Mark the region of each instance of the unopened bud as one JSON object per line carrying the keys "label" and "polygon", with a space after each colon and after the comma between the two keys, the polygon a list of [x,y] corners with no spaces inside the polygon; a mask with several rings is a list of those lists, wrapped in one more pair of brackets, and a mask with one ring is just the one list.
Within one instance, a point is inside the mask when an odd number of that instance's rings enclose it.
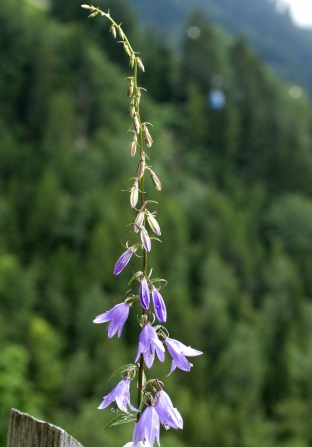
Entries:
{"label": "unopened bud", "polygon": [[146,145],[150,148],[152,145],[153,141],[150,134],[148,129],[145,123],[142,124],[142,129],[144,133],[144,138]]}
{"label": "unopened bud", "polygon": [[133,185],[133,186],[130,190],[130,204],[132,208],[135,208],[137,204],[138,200],[138,180],[136,180]]}
{"label": "unopened bud", "polygon": [[136,114],[135,114],[133,118],[133,120],[134,130],[136,134],[139,134],[140,130],[140,124]]}
{"label": "unopened bud", "polygon": [[92,13],[88,16],[88,18],[92,18],[98,15],[99,13],[99,11],[96,11]]}
{"label": "unopened bud", "polygon": [[91,10],[92,9],[93,9],[91,6],[84,4],[80,6],[82,7],[82,8]]}
{"label": "unopened bud", "polygon": [[118,33],[122,40],[124,40],[125,36],[123,31],[119,25],[117,29],[118,31]]}
{"label": "unopened bud", "polygon": [[137,143],[137,136],[136,133],[132,139],[130,146],[130,154],[132,157],[135,156]]}
{"label": "unopened bud", "polygon": [[143,156],[140,160],[137,170],[138,176],[140,180],[143,177],[145,169],[145,157]]}
{"label": "unopened bud", "polygon": [[110,28],[110,31],[114,38],[116,38],[116,29],[113,23]]}
{"label": "unopened bud", "polygon": [[161,235],[161,232],[160,227],[157,221],[153,215],[153,214],[146,210],[147,216],[147,220],[149,224],[149,225],[154,233],[159,236]]}
{"label": "unopened bud", "polygon": [[156,174],[149,168],[149,171],[154,185],[157,190],[160,191],[162,188],[161,182],[160,181]]}
{"label": "unopened bud", "polygon": [[130,57],[129,66],[130,70],[132,70],[134,66],[135,56],[136,55],[132,52]]}
{"label": "unopened bud", "polygon": [[140,231],[140,235],[143,246],[146,251],[149,252],[151,251],[151,240],[146,229],[143,227],[141,227]]}
{"label": "unopened bud", "polygon": [[141,58],[137,57],[137,59],[136,57],[137,63],[139,67],[142,72],[145,72],[145,69],[143,64]]}
{"label": "unopened bud", "polygon": [[143,224],[145,213],[145,211],[140,211],[137,216],[134,223],[134,232],[137,233],[141,228]]}
{"label": "unopened bud", "polygon": [[134,85],[134,77],[130,77],[129,82],[128,90],[127,93],[129,97],[131,97],[133,93]]}
{"label": "unopened bud", "polygon": [[124,41],[123,46],[124,50],[128,56],[131,56],[130,48],[129,47],[126,41],[125,43]]}
{"label": "unopened bud", "polygon": [[136,107],[139,107],[141,95],[141,91],[139,87],[136,89],[135,102]]}

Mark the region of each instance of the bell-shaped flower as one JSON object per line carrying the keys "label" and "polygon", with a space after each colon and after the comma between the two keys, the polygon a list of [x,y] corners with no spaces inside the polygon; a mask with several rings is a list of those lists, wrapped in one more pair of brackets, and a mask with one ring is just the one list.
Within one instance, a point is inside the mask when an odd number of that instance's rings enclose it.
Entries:
{"label": "bell-shaped flower", "polygon": [[137,362],[141,354],[143,354],[145,363],[149,369],[153,364],[155,356],[155,352],[161,362],[164,362],[165,354],[165,349],[162,343],[159,339],[154,329],[149,322],[143,328],[139,337],[139,341],[138,350],[135,362]]}
{"label": "bell-shaped flower", "polygon": [[170,375],[177,367],[182,370],[189,372],[192,365],[190,363],[185,356],[197,356],[203,354],[202,352],[187,346],[176,340],[167,337],[164,342],[168,350],[168,351],[172,358],[172,362],[171,369],[168,375]]}
{"label": "bell-shaped flower", "polygon": [[159,417],[160,422],[167,430],[170,428],[179,429],[177,428],[183,429],[183,420],[178,410],[174,408],[171,400],[168,394],[163,390],[156,392],[155,398],[155,402],[157,402],[155,406],[155,410],[156,410]]}
{"label": "bell-shaped flower", "polygon": [[101,323],[110,322],[107,328],[108,338],[112,338],[118,330],[118,338],[120,338],[124,324],[128,317],[129,313],[129,304],[124,302],[115,306],[110,310],[102,314],[97,316],[93,321],[93,323]]}
{"label": "bell-shaped flower", "polygon": [[127,251],[123,253],[117,261],[114,268],[114,275],[118,275],[126,266],[130,260],[133,254],[136,250],[137,249],[137,245],[135,245],[127,249]]}
{"label": "bell-shaped flower", "polygon": [[141,281],[139,291],[140,302],[143,309],[148,310],[150,302],[150,299],[149,290],[146,278],[143,278]]}
{"label": "bell-shaped flower", "polygon": [[102,403],[97,409],[104,409],[114,401],[116,401],[116,405],[118,406],[120,410],[125,411],[123,412],[128,413],[127,405],[133,411],[138,412],[139,410],[132,406],[130,402],[130,379],[125,378],[119,382],[115,388],[106,396],[102,399],[104,399]]}
{"label": "bell-shaped flower", "polygon": [[153,406],[148,406],[144,411],[141,416],[139,422],[135,424],[133,435],[133,444],[136,446],[141,439],[144,447],[149,446],[153,446],[155,439],[160,447],[159,435],[160,429],[160,424],[159,417],[156,410]]}
{"label": "bell-shaped flower", "polygon": [[167,316],[166,308],[165,305],[164,301],[161,295],[157,289],[153,288],[152,293],[151,291],[152,297],[152,298],[155,314],[159,322],[166,322]]}

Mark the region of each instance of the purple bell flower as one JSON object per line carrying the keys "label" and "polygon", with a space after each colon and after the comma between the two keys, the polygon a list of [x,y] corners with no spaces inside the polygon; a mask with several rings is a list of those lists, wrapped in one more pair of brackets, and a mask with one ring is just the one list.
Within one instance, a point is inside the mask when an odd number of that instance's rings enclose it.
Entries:
{"label": "purple bell flower", "polygon": [[164,363],[165,353],[165,349],[163,345],[159,339],[154,329],[149,322],[143,328],[139,337],[139,343],[138,350],[135,362],[137,362],[141,354],[143,354],[146,365],[149,369],[153,364],[155,356],[155,351],[160,361]]}
{"label": "purple bell flower", "polygon": [[97,409],[104,409],[114,401],[116,401],[116,405],[118,406],[120,410],[125,411],[123,412],[128,413],[127,405],[132,409],[130,410],[137,412],[139,411],[131,405],[130,400],[130,390],[129,392],[130,384],[130,380],[125,378],[119,382],[115,388],[106,396],[102,399],[104,399],[102,403]]}
{"label": "purple bell flower", "polygon": [[139,291],[140,302],[143,309],[148,310],[150,302],[150,299],[149,290],[146,278],[143,278],[141,281]]}
{"label": "purple bell flower", "polygon": [[153,288],[152,293],[151,291],[152,297],[152,298],[155,314],[159,322],[166,322],[167,316],[166,308],[165,305],[164,301],[161,295],[157,289]]}
{"label": "purple bell flower", "polygon": [[130,306],[125,302],[115,306],[110,310],[102,314],[97,316],[93,321],[93,323],[101,323],[110,322],[107,328],[108,338],[112,338],[118,330],[118,338],[120,338],[124,324],[127,319],[129,314],[129,310]]}
{"label": "purple bell flower", "polygon": [[156,439],[159,446],[160,446],[159,436],[160,428],[160,424],[159,417],[156,410],[154,406],[148,406],[144,411],[141,416],[139,422],[135,424],[133,435],[133,444],[137,445],[141,439],[144,447],[154,446],[153,445]]}
{"label": "purple bell flower", "polygon": [[126,266],[130,260],[134,252],[135,252],[137,248],[134,244],[134,246],[130,247],[127,251],[123,253],[117,261],[114,268],[114,275],[118,275]]}
{"label": "purple bell flower", "polygon": [[169,396],[165,391],[161,390],[156,393],[155,398],[155,402],[158,402],[155,406],[155,410],[156,410],[159,417],[160,422],[167,430],[170,428],[179,429],[177,428],[183,429],[183,420],[178,410],[174,408],[171,400]]}
{"label": "purple bell flower", "polygon": [[164,342],[168,350],[168,351],[172,358],[172,362],[171,369],[168,375],[170,375],[177,367],[182,370],[189,372],[192,365],[190,363],[185,356],[197,356],[203,354],[202,352],[186,346],[180,342],[170,338],[168,336]]}

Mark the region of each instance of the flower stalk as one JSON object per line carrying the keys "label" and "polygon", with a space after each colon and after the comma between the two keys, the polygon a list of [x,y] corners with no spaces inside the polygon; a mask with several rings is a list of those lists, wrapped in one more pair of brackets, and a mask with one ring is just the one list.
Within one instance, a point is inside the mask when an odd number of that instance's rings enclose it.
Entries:
{"label": "flower stalk", "polygon": [[[119,416],[108,423],[104,429],[117,424],[136,421],[134,428],[132,441],[124,447],[152,447],[156,441],[160,446],[160,424],[166,429],[183,429],[183,421],[181,415],[173,405],[169,396],[163,389],[163,383],[157,379],[146,380],[144,368],[151,369],[156,356],[164,363],[166,348],[172,358],[171,373],[177,368],[190,372],[191,365],[185,356],[196,356],[203,353],[170,338],[167,330],[162,324],[168,319],[165,302],[159,290],[168,283],[163,279],[153,279],[148,271],[148,254],[152,249],[152,241],[158,241],[161,231],[156,212],[146,208],[155,200],[146,200],[145,183],[145,174],[148,173],[156,191],[161,191],[162,187],[160,180],[149,164],[150,158],[147,153],[154,143],[148,127],[151,123],[141,121],[140,110],[140,102],[143,88],[138,85],[138,67],[141,73],[146,71],[141,58],[133,49],[120,24],[116,23],[110,15],[110,10],[106,13],[91,5],[83,4],[82,8],[90,11],[89,19],[100,15],[110,21],[110,31],[113,38],[120,37],[124,51],[129,58],[129,69],[133,72],[128,78],[127,95],[130,101],[129,113],[131,122],[130,129],[134,133],[129,145],[131,158],[138,157],[135,176],[132,178],[133,184],[130,188],[130,207],[138,213],[131,224],[134,237],[139,239],[130,246],[126,245],[127,250],[120,256],[114,267],[114,274],[118,275],[126,268],[132,257],[140,247],[142,251],[142,271],[133,273],[129,283],[136,282],[139,292],[132,290],[126,292],[124,302],[116,305],[110,310],[96,317],[93,323],[109,323],[107,328],[108,338],[112,338],[117,333],[119,338],[133,305],[140,304],[142,313],[138,320],[141,330],[139,337],[137,354],[133,364],[123,366],[113,373],[111,377],[120,374],[122,379],[108,395],[104,397],[99,409],[105,408],[113,402],[117,402],[112,410],[118,412],[118,408],[126,414]],[[137,408],[130,404],[130,382],[137,376],[138,399]],[[154,327],[155,318],[161,324]],[[128,413],[128,406],[135,414]],[[148,391],[148,385],[153,389]],[[160,285],[155,287],[156,281]],[[148,231],[147,224],[151,231]]]}

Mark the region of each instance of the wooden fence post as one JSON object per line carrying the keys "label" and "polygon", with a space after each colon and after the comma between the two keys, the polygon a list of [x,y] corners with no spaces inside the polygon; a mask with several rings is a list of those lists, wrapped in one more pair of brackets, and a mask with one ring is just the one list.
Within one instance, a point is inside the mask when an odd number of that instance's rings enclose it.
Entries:
{"label": "wooden fence post", "polygon": [[69,435],[62,429],[46,422],[38,420],[31,416],[25,413],[24,413],[12,408],[9,427],[7,438],[7,447],[83,447],[81,444]]}

